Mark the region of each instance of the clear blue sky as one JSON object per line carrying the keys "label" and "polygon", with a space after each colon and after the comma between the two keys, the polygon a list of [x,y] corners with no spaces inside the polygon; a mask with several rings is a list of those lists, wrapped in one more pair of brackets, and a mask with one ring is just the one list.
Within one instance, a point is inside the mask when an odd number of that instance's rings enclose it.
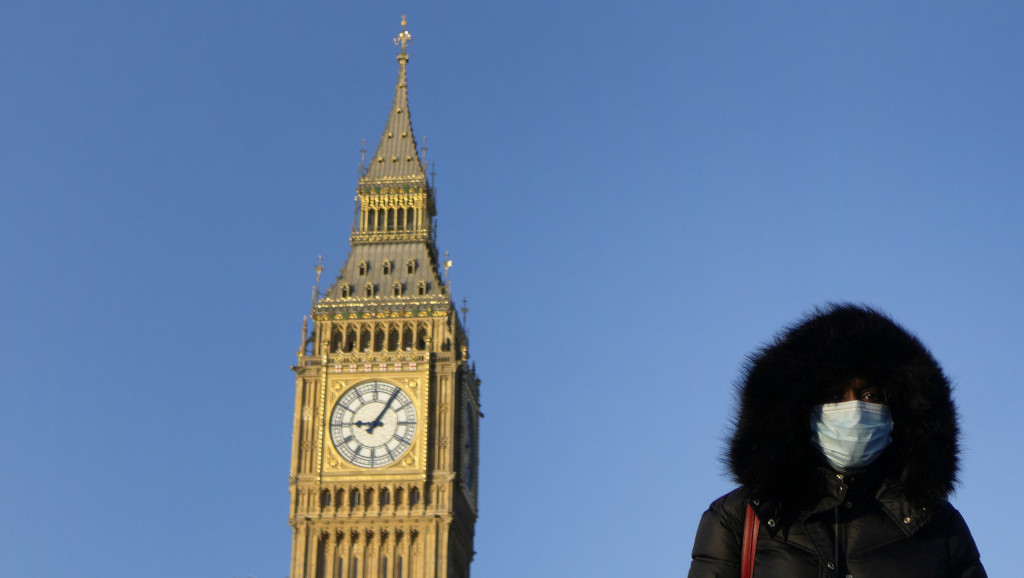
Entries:
{"label": "clear blue sky", "polygon": [[451,252],[454,296],[468,298],[471,352],[483,381],[480,512],[473,574],[482,578],[684,576],[698,516],[712,499],[732,488],[718,461],[732,409],[731,388],[745,355],[814,305],[838,299],[865,302],[886,310],[924,339],[956,383],[964,433],[963,485],[953,499],[971,526],[991,576],[1015,575],[1023,505],[1014,496],[1024,468],[1021,446],[1024,249],[1023,6],[1013,1],[802,1],[566,2],[240,2],[37,1],[0,6],[0,468],[0,576],[284,578],[289,560],[288,479],[295,359],[319,253],[331,279],[346,257],[361,139],[373,149],[385,124],[397,71],[392,41],[406,12],[414,42],[408,73],[413,124],[437,170],[440,249]]}

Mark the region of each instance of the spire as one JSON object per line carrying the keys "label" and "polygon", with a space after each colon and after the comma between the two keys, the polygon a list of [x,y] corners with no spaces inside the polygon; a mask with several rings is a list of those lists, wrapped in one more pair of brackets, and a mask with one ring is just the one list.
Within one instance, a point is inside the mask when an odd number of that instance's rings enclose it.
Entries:
{"label": "spire", "polygon": [[409,57],[406,49],[411,43],[411,35],[406,29],[406,20],[403,14],[402,23],[403,29],[394,40],[395,44],[400,47],[400,52],[397,56],[399,71],[394,98],[387,124],[374,156],[370,161],[365,173],[360,180],[361,184],[372,182],[409,182],[426,183],[426,175],[413,134],[409,112],[406,73],[406,67]]}
{"label": "spire", "polygon": [[402,23],[403,29],[393,41],[401,49],[398,55],[399,73],[390,114],[376,151],[361,174],[357,188],[357,215],[353,222],[351,241],[352,245],[404,242],[427,242],[431,255],[431,262],[436,264],[436,248],[433,243],[433,222],[436,212],[432,188],[428,182],[424,163],[413,134],[409,112],[406,75],[406,67],[409,57],[407,49],[411,42],[411,36],[405,28],[406,21],[403,15]]}

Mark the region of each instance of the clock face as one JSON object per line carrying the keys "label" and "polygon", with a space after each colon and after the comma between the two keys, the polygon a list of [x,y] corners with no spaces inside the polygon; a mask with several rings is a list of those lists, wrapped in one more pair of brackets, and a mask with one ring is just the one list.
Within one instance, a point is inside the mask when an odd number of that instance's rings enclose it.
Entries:
{"label": "clock face", "polygon": [[353,387],[346,391],[336,403],[331,413],[329,424],[330,435],[334,446],[343,458],[354,465],[369,468],[375,468],[389,465],[401,457],[413,442],[417,425],[416,411],[410,397],[397,386],[383,382],[368,382]]}

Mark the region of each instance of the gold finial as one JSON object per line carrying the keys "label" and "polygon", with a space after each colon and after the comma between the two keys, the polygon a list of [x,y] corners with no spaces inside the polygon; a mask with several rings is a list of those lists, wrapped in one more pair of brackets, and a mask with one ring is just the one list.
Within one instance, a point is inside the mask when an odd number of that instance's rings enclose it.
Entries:
{"label": "gold finial", "polygon": [[359,167],[359,176],[360,178],[364,175],[365,171],[365,156],[366,150],[365,145],[366,145],[364,137],[362,140],[362,145],[360,150],[361,154],[360,162]]}
{"label": "gold finial", "polygon": [[317,265],[315,268],[316,275],[316,279],[315,283],[313,287],[312,306],[315,308],[316,301],[319,295],[319,286],[320,278],[324,268],[322,264],[322,255],[318,255],[318,260]]}
{"label": "gold finial", "polygon": [[443,265],[445,282],[446,286],[449,282],[449,271],[453,264],[452,260],[449,257],[448,251],[445,251]]}
{"label": "gold finial", "polygon": [[411,35],[406,29],[407,22],[405,14],[404,16],[403,14],[401,24],[403,29],[394,40],[396,46],[401,46],[401,54],[405,55],[407,46],[412,43]]}

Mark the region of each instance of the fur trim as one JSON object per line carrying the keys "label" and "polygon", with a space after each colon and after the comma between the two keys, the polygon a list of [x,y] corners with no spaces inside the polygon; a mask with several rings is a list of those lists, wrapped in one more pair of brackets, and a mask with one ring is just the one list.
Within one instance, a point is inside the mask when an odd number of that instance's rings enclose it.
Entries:
{"label": "fur trim", "polygon": [[736,481],[758,496],[790,502],[816,498],[820,493],[818,470],[824,462],[811,440],[810,419],[812,407],[826,402],[854,378],[862,378],[882,389],[894,422],[892,442],[879,466],[886,468],[886,477],[901,483],[912,503],[929,504],[945,499],[955,486],[957,474],[959,429],[949,381],[934,358],[916,337],[877,310],[850,304],[835,304],[819,309],[779,334],[773,341],[749,357],[737,389],[738,413],[725,459]]}

